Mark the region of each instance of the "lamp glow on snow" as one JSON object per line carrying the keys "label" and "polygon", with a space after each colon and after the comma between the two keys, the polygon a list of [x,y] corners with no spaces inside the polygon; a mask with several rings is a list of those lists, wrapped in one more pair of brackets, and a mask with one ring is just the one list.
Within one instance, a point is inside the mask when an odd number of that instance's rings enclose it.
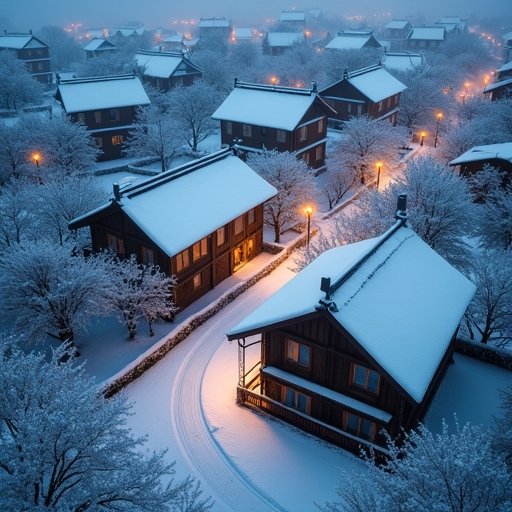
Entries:
{"label": "lamp glow on snow", "polygon": [[277,85],[279,82],[279,80],[277,76],[271,76],[270,81],[272,85]]}
{"label": "lamp glow on snow", "polygon": [[311,205],[307,205],[303,210],[307,217],[307,240],[306,245],[308,249],[309,247],[310,239],[311,217],[312,213],[313,215],[313,208]]}
{"label": "lamp glow on snow", "polygon": [[420,134],[421,139],[420,140],[420,146],[423,146],[424,145],[424,141],[426,134],[426,132],[422,131]]}
{"label": "lamp glow on snow", "polygon": [[34,160],[34,164],[35,162],[37,168],[39,169],[39,162],[41,157],[39,153],[35,152],[37,153],[33,153],[32,158]]}
{"label": "lamp glow on snow", "polygon": [[439,124],[443,117],[443,114],[440,112],[436,114],[436,119],[437,119],[436,123],[436,127],[434,141],[434,147],[437,147],[438,138],[439,130]]}
{"label": "lamp glow on snow", "polygon": [[376,163],[377,173],[376,188],[379,189],[381,172],[382,167],[382,163],[383,162],[379,161]]}

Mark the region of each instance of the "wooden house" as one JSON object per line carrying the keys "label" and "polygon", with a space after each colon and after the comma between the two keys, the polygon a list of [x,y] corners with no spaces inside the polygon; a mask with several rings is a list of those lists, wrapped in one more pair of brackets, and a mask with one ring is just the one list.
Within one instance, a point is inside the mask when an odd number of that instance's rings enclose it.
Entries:
{"label": "wooden house", "polygon": [[438,26],[434,27],[415,27],[411,29],[406,39],[406,49],[414,51],[423,50],[434,50],[444,43],[446,39],[446,32],[444,26]]}
{"label": "wooden house", "polygon": [[281,29],[292,32],[303,31],[305,30],[306,22],[306,16],[304,11],[288,10],[283,10],[280,15],[278,20],[278,24]]}
{"label": "wooden house", "polygon": [[176,34],[170,35],[164,38],[161,43],[162,50],[166,52],[181,52],[185,49],[183,33],[178,33]]}
{"label": "wooden house", "polygon": [[310,167],[320,170],[325,164],[325,149],[327,138],[327,117],[336,114],[317,94],[316,83],[312,89],[304,89],[244,83],[235,79],[235,88],[214,113],[211,118],[221,121],[221,143],[231,145],[235,140],[238,148],[245,152],[256,152],[266,149],[275,149],[282,152],[288,151],[305,160]]}
{"label": "wooden house", "polygon": [[351,72],[345,70],[342,79],[327,87],[319,92],[322,99],[332,107],[336,113],[329,118],[336,123],[348,120],[352,117],[357,117],[365,115],[377,120],[389,120],[391,124],[396,125],[399,110],[400,94],[406,89],[405,85],[395,78],[379,64]]}
{"label": "wooden house", "polygon": [[300,44],[304,44],[306,40],[303,32],[268,32],[264,38],[262,47],[264,54],[275,56],[281,55],[286,51]]}
{"label": "wooden house", "polygon": [[381,60],[382,65],[387,69],[391,71],[411,71],[420,67],[425,63],[421,53],[405,52],[385,52]]}
{"label": "wooden house", "polygon": [[69,226],[71,230],[90,226],[93,252],[109,248],[122,257],[135,254],[139,262],[157,264],[164,273],[175,276],[178,280],[174,290],[175,305],[184,308],[231,275],[261,252],[263,237],[263,203],[274,196],[278,191],[232,153],[231,149],[227,148],[125,188],[114,183],[114,196],[111,202],[72,221]]}
{"label": "wooden house", "polygon": [[436,24],[437,25],[444,27],[447,34],[460,33],[465,32],[466,28],[466,21],[457,16],[448,16],[440,19]]}
{"label": "wooden house", "polygon": [[51,69],[49,51],[49,47],[39,39],[32,35],[32,32],[26,33],[6,33],[0,36],[0,51],[5,50],[14,52],[15,56],[20,60],[24,61],[28,71],[34,79],[43,84],[51,84],[53,75]]}
{"label": "wooden house", "polygon": [[412,26],[410,22],[406,20],[402,20],[394,19],[389,22],[385,27],[386,36],[390,43],[390,51],[399,51],[403,50],[407,36],[412,28]]}
{"label": "wooden house", "polygon": [[233,28],[231,20],[221,17],[223,18],[201,18],[198,24],[199,36],[200,39],[217,38],[228,41],[232,36]]}
{"label": "wooden house", "polygon": [[123,144],[134,125],[137,107],[148,105],[150,101],[138,77],[134,75],[120,75],[116,76],[86,78],[63,80],[58,78],[58,86],[56,98],[72,121],[84,124],[95,139],[97,145],[102,151],[99,160],[108,160],[120,158],[122,154]]}
{"label": "wooden house", "polygon": [[93,58],[110,54],[110,53],[118,51],[118,47],[106,39],[102,38],[93,38],[85,45],[83,49],[87,59]]}
{"label": "wooden house", "polygon": [[495,81],[486,85],[483,91],[483,94],[488,94],[491,101],[503,99],[508,99],[512,97],[512,60],[499,68],[495,75]]}
{"label": "wooden house", "polygon": [[185,86],[192,85],[193,82],[202,78],[202,70],[191,62],[186,53],[180,52],[164,52],[138,51],[135,56],[136,63],[141,72],[144,81],[157,88],[165,92],[176,86]]}
{"label": "wooden house", "polygon": [[373,35],[372,30],[346,30],[339,33],[324,47],[329,50],[350,50],[373,49],[381,48],[382,46]]}
{"label": "wooden house", "polygon": [[[386,445],[383,429],[393,437],[416,426],[422,420],[451,360],[455,334],[476,287],[417,236],[401,219],[381,236],[326,251],[228,333],[228,339],[239,341],[239,380],[237,390],[238,403],[275,416],[299,428],[356,453],[363,447],[374,447],[379,451]],[[260,359],[256,359],[257,345],[261,344]]]}

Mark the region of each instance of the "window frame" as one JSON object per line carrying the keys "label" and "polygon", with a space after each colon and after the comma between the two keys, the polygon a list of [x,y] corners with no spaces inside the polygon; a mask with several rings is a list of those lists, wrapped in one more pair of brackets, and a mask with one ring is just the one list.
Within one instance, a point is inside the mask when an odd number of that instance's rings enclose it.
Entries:
{"label": "window frame", "polygon": [[[343,413],[343,429],[350,434],[367,441],[374,442],[377,431],[377,423],[365,417],[363,417],[353,412],[344,410]],[[369,426],[369,431],[367,435],[365,432],[365,426]],[[356,426],[354,427],[354,421]]]}
{"label": "window frame", "polygon": [[249,210],[248,210],[247,214],[248,224],[249,225],[253,224],[256,220],[256,213],[254,208],[253,208]]}
{"label": "window frame", "polygon": [[194,290],[196,290],[202,286],[202,276],[201,272],[199,272],[192,277],[192,282]]}
{"label": "window frame", "polygon": [[224,245],[226,242],[226,229],[224,225],[216,230],[216,246],[218,247]]}
{"label": "window frame", "polygon": [[308,415],[310,415],[311,407],[311,397],[289,386],[282,385],[281,390],[281,403],[288,407]]}
{"label": "window frame", "polygon": [[199,260],[205,256],[208,255],[208,250],[207,237],[206,237],[193,244],[192,249],[192,261],[195,262]]}
{"label": "window frame", "polygon": [[310,369],[311,367],[311,362],[312,350],[310,346],[292,339],[293,338],[285,337],[286,345],[286,360],[295,364],[303,368]]}
{"label": "window frame", "polygon": [[324,146],[320,145],[315,148],[315,157],[316,161],[322,160],[323,156],[323,147]]}
{"label": "window frame", "polygon": [[308,126],[306,125],[304,125],[299,128],[299,141],[302,142],[303,142],[307,140]]}
{"label": "window frame", "polygon": [[124,141],[124,139],[122,135],[112,135],[111,140],[112,145],[115,146],[122,145]]}
{"label": "window frame", "polygon": [[285,130],[277,129],[276,132],[276,139],[278,143],[286,143],[287,138]]}
{"label": "window frame", "polygon": [[233,125],[232,121],[226,121],[226,134],[229,135],[233,135]]}
{"label": "window frame", "polygon": [[235,236],[243,233],[244,231],[244,222],[243,215],[241,215],[234,220],[234,234]]}
{"label": "window frame", "polygon": [[94,111],[94,116],[95,124],[101,124],[102,122],[102,112],[100,111]]}
{"label": "window frame", "polygon": [[242,132],[244,137],[252,138],[252,125],[244,123],[243,125],[242,123]]}
{"label": "window frame", "polygon": [[[366,391],[373,394],[378,395],[380,388],[381,375],[377,371],[352,361],[351,365],[350,384],[358,388]],[[360,383],[361,379],[357,378],[360,371],[364,371],[364,383]],[[376,376],[376,386],[370,385],[371,379]]]}
{"label": "window frame", "polygon": [[155,265],[155,252],[152,248],[142,245],[141,246],[141,262],[146,265]]}
{"label": "window frame", "polygon": [[322,134],[324,129],[324,118],[321,118],[318,122],[318,134]]}
{"label": "window frame", "polygon": [[113,109],[109,109],[109,120],[112,122],[116,122],[120,120],[120,112],[119,108],[111,108]]}
{"label": "window frame", "polygon": [[176,264],[176,271],[177,273],[182,271],[190,266],[190,260],[189,249],[187,248],[179,253],[175,256]]}

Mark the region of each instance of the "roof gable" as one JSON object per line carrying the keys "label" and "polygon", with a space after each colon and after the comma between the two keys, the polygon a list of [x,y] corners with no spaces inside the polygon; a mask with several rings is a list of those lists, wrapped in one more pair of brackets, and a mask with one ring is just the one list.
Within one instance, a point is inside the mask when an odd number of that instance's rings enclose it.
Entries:
{"label": "roof gable", "polygon": [[371,32],[363,31],[345,31],[340,33],[329,42],[325,47],[327,49],[345,50],[356,49],[361,49],[365,47],[373,47],[378,48],[382,46],[373,35]]}
{"label": "roof gable", "polygon": [[501,143],[488,145],[476,146],[467,151],[460,156],[450,162],[451,166],[479,161],[483,161],[497,159],[506,160],[512,163],[512,142],[505,143]]}
{"label": "roof gable", "polygon": [[426,40],[443,41],[445,38],[445,27],[415,27],[408,33],[407,39],[416,40]]}
{"label": "roof gable", "polygon": [[4,35],[0,35],[0,48],[22,49],[25,48],[47,48],[48,46],[40,40],[31,34],[12,34],[8,33]]}
{"label": "roof gable", "polygon": [[382,65],[387,68],[402,71],[406,71],[414,69],[422,65],[423,63],[423,56],[419,53],[415,53],[405,52],[401,53],[397,52],[398,53],[385,53],[382,59]]}
{"label": "roof gable", "polygon": [[109,41],[103,38],[94,38],[89,41],[84,47],[84,51],[97,51],[116,50],[119,48],[113,44]]}
{"label": "roof gable", "polygon": [[57,97],[61,100],[66,113],[73,113],[122,107],[146,105],[151,103],[138,77],[131,75],[120,75],[122,76],[100,77],[66,80],[62,80],[58,85]]}
{"label": "roof gable", "polygon": [[382,236],[326,251],[227,334],[232,338],[241,333],[265,330],[277,322],[293,321],[318,309],[320,300],[324,298],[320,288],[321,277],[329,276],[333,280],[332,297],[338,311],[323,311],[351,335],[371,358],[387,372],[389,376],[417,402],[421,402],[450,343],[452,337],[475,291],[475,286],[427,245],[410,229],[397,224]]}
{"label": "roof gable", "polygon": [[303,32],[268,32],[266,39],[266,44],[270,47],[291,47],[297,44],[303,43],[305,39]]}
{"label": "roof gable", "polygon": [[173,75],[178,71],[182,71],[179,75],[184,75],[183,71],[188,71],[192,73],[200,73],[203,71],[185,58],[181,52],[160,52],[138,51],[135,56],[136,62],[139,67],[143,68],[143,75],[160,78],[168,78]]}

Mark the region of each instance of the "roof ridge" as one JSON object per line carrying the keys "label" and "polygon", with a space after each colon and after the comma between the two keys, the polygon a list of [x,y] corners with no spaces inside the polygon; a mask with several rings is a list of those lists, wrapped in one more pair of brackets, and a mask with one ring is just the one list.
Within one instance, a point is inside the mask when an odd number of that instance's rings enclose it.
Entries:
{"label": "roof ridge", "polygon": [[161,52],[159,51],[143,50],[139,50],[135,53],[138,54],[142,55],[161,56],[174,56],[182,58],[184,57],[183,53],[178,51],[165,51]]}
{"label": "roof ridge", "polygon": [[372,71],[375,71],[382,68],[382,64],[378,63],[380,64],[376,64],[372,65],[352,71],[348,71],[348,77],[346,78],[353,78]]}
{"label": "roof ridge", "polygon": [[84,83],[90,83],[102,81],[106,81],[126,79],[130,78],[133,79],[138,77],[135,74],[131,73],[130,74],[102,76],[92,77],[88,77],[65,79],[60,79],[59,84]]}
{"label": "roof ridge", "polygon": [[305,95],[309,96],[317,93],[315,82],[311,89],[301,88],[296,88],[284,86],[271,85],[265,84],[258,84],[247,82],[243,82],[235,78],[234,88],[240,88],[247,89],[268,91],[273,92],[288,93],[292,94]]}

